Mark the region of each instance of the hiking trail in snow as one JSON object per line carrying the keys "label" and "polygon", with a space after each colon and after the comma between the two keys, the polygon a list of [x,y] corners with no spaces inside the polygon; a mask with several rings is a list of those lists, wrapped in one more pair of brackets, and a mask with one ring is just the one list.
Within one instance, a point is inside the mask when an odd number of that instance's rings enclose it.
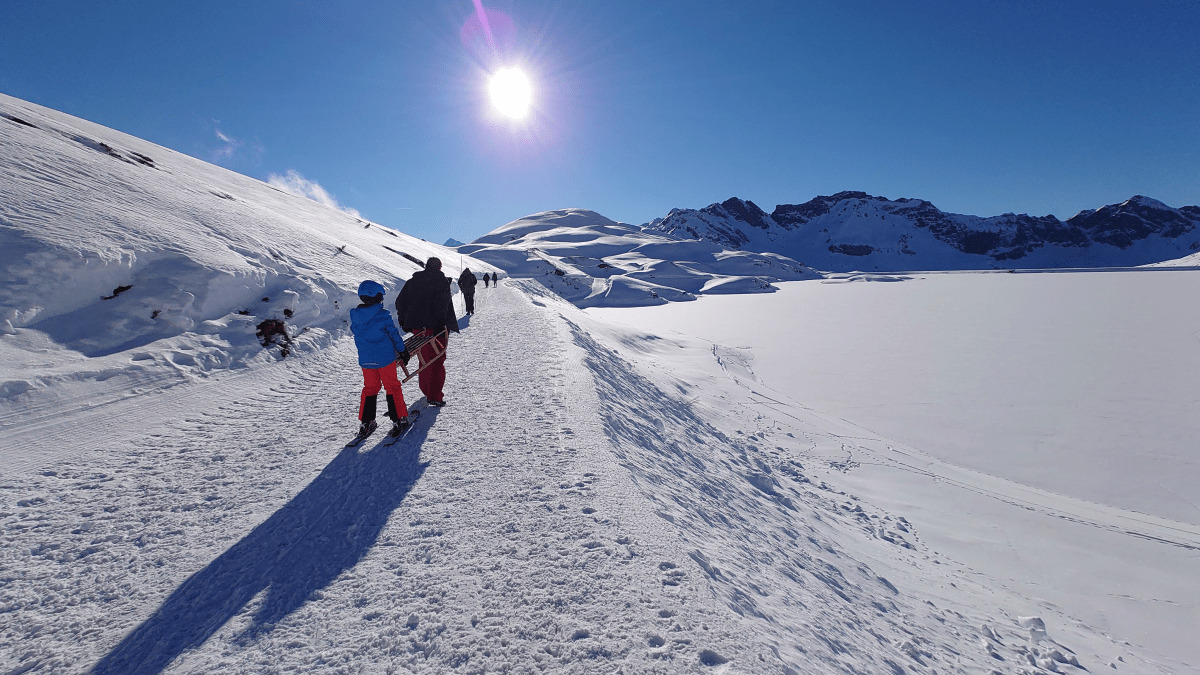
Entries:
{"label": "hiking trail in snow", "polygon": [[[533,282],[514,281],[478,292],[478,311],[449,342],[447,408],[425,408],[416,428],[391,448],[378,435],[354,450],[341,447],[353,433],[360,378],[351,341],[234,377],[171,388],[168,404],[125,407],[88,437],[97,410],[74,412],[59,421],[82,438],[77,446],[59,436],[19,434],[23,444],[56,443],[30,471],[5,471],[0,514],[0,670],[7,673],[420,672],[988,672],[1076,672],[1077,656],[1054,639],[1055,623],[1009,611],[1011,596],[996,594],[995,605],[962,606],[950,586],[987,584],[926,549],[913,525],[824,483],[798,462],[765,450],[762,435],[735,431],[701,402],[694,384],[633,365],[639,345],[587,331],[588,318]],[[911,573],[911,587],[883,577],[866,561],[885,556]],[[413,382],[404,389],[409,406],[425,406]]]}

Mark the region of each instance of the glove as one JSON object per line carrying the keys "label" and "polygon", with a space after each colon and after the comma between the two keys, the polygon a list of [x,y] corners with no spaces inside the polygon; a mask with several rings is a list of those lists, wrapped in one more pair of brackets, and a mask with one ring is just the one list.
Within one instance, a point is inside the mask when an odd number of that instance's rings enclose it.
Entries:
{"label": "glove", "polygon": [[397,353],[397,358],[402,362],[404,366],[407,366],[411,358],[410,352],[406,350]]}

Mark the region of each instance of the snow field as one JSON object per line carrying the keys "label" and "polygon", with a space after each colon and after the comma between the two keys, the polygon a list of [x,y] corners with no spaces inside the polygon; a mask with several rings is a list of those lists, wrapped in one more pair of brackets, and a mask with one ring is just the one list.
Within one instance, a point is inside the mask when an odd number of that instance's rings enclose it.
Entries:
{"label": "snow field", "polygon": [[[1109,663],[1138,672],[1174,672],[1063,609],[1030,600],[1008,578],[984,575],[928,546],[919,521],[859,497],[838,477],[864,475],[860,462],[888,462],[886,439],[786,400],[757,381],[749,351],[677,337],[667,339],[596,320],[532,281],[514,280],[477,292],[478,311],[451,340],[446,409],[428,408],[404,441],[385,449],[378,435],[355,452],[340,448],[353,431],[359,377],[351,342],[222,380],[211,379],[158,394],[167,403],[120,410],[125,425],[103,425],[75,451],[63,437],[55,461],[30,472],[7,472],[1,488],[0,668],[8,672],[72,673],[346,672],[1074,672]],[[91,418],[79,411],[60,420],[70,429]],[[414,386],[407,386],[409,405],[423,405]]]}
{"label": "snow field", "polygon": [[[920,544],[895,556],[837,540],[900,589],[954,609],[1001,635],[1023,616],[1041,615],[1054,638],[1072,647],[1080,663],[1155,673],[1192,672],[1200,661],[1191,636],[1199,619],[1195,551],[1200,549],[1190,436],[1196,399],[1190,375],[1200,324],[1183,307],[1197,278],[1188,273],[1122,271],[1084,274],[919,274],[902,283],[786,283],[775,296],[710,297],[693,304],[631,310],[586,310],[598,333],[623,332],[628,345],[656,345],[637,370],[665,370],[696,383],[697,406],[708,400],[718,427],[743,431],[769,457],[802,464],[809,480],[847,494],[846,508],[881,539]],[[713,356],[737,386],[712,375]]]}
{"label": "snow field", "polygon": [[[681,533],[692,559],[679,576],[701,576],[755,640],[761,672],[986,672],[996,667],[1023,668],[1048,659],[1066,672],[1074,653],[1050,639],[1033,640],[1006,607],[1012,597],[965,600],[957,586],[978,588],[970,570],[936,567],[944,562],[920,540],[911,522],[872,506],[820,479],[824,471],[812,455],[774,446],[777,437],[796,437],[804,424],[791,419],[792,433],[761,413],[767,402],[736,393],[704,364],[697,369],[670,354],[694,346],[585,322],[593,334],[616,334],[619,356],[578,331],[602,389],[612,387],[602,399],[610,408],[604,416],[617,453],[659,515]],[[814,429],[812,448],[853,442],[858,428],[822,424]],[[871,567],[878,564],[894,570],[908,582],[898,587]],[[1063,661],[1052,660],[1057,649]]]}

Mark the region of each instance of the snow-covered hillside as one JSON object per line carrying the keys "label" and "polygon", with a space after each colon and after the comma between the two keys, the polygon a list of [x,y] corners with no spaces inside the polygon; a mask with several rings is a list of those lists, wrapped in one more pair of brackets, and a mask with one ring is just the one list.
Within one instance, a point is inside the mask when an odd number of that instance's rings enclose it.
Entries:
{"label": "snow-covered hillside", "polygon": [[730,250],[711,242],[675,237],[614,221],[585,209],[565,209],[531,215],[505,225],[458,250],[503,268],[510,276],[535,279],[579,307],[600,306],[643,306],[691,300],[701,295],[773,292],[775,282],[818,277],[793,260],[777,254]]}
{"label": "snow-covered hillside", "polygon": [[991,218],[948,213],[919,198],[890,200],[860,192],[843,192],[796,205],[778,205],[769,215],[752,202],[735,198],[700,209],[677,209],[650,224],[648,228],[668,234],[699,239],[732,249],[780,253],[825,271],[886,271],[1140,266],[1179,258],[1200,250],[1200,207],[1188,206],[1177,209],[1140,195],[1123,202],[1080,213],[1063,222],[1053,216],[1036,217],[1009,213]]}
{"label": "snow-covered hillside", "polygon": [[[96,403],[95,397],[121,396],[222,369],[258,363],[327,346],[345,332],[346,309],[357,304],[356,287],[365,278],[375,278],[393,293],[431,254],[444,257],[448,274],[464,263],[484,272],[492,268],[449,249],[417,239],[145,141],[0,94],[0,333],[0,357],[5,365],[0,381],[0,419],[16,414],[14,403],[31,398],[63,405]],[[79,381],[104,382],[103,392]],[[63,401],[86,393],[88,401]]]}

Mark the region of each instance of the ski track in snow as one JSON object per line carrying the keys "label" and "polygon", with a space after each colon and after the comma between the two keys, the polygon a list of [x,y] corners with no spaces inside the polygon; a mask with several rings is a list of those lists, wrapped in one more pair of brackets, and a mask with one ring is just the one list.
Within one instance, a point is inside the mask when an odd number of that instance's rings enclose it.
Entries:
{"label": "ski track in snow", "polygon": [[[270,405],[288,394],[288,388],[318,386],[329,377],[331,369],[345,366],[321,355],[313,359],[285,361],[267,369],[258,368],[229,372],[192,382],[180,376],[160,372],[140,374],[131,379],[125,392],[111,392],[106,398],[98,398],[94,392],[63,396],[0,416],[6,438],[4,444],[22,451],[7,453],[0,461],[0,468],[6,473],[25,473],[38,466],[66,460],[77,460],[115,446],[129,437],[131,425],[142,425],[148,433],[170,434],[182,422],[197,422],[196,411],[220,410],[224,405],[238,405],[228,402],[228,391],[249,389],[247,403]],[[255,391],[264,391],[269,395],[263,396]]]}
{"label": "ski track in snow", "polygon": [[[935,588],[912,589],[878,575],[866,561],[885,557],[920,581],[934,557],[908,522],[828,486],[794,459],[768,450],[763,432],[725,434],[713,421],[726,414],[693,393],[701,386],[635,364],[636,355],[585,328],[586,316],[532,282],[513,281],[478,293],[478,312],[450,342],[446,408],[425,408],[416,427],[395,446],[384,447],[379,432],[358,449],[347,450],[360,381],[352,342],[215,383],[180,387],[161,395],[167,404],[132,407],[88,438],[85,411],[65,419],[85,439],[29,472],[8,472],[0,488],[0,673],[761,672],[765,673],[1082,672],[1072,651],[1050,638],[1056,627],[1005,609],[1010,597],[997,595],[994,608],[956,604],[951,586],[987,583],[947,564]],[[424,406],[414,382],[405,388],[409,405]]]}

